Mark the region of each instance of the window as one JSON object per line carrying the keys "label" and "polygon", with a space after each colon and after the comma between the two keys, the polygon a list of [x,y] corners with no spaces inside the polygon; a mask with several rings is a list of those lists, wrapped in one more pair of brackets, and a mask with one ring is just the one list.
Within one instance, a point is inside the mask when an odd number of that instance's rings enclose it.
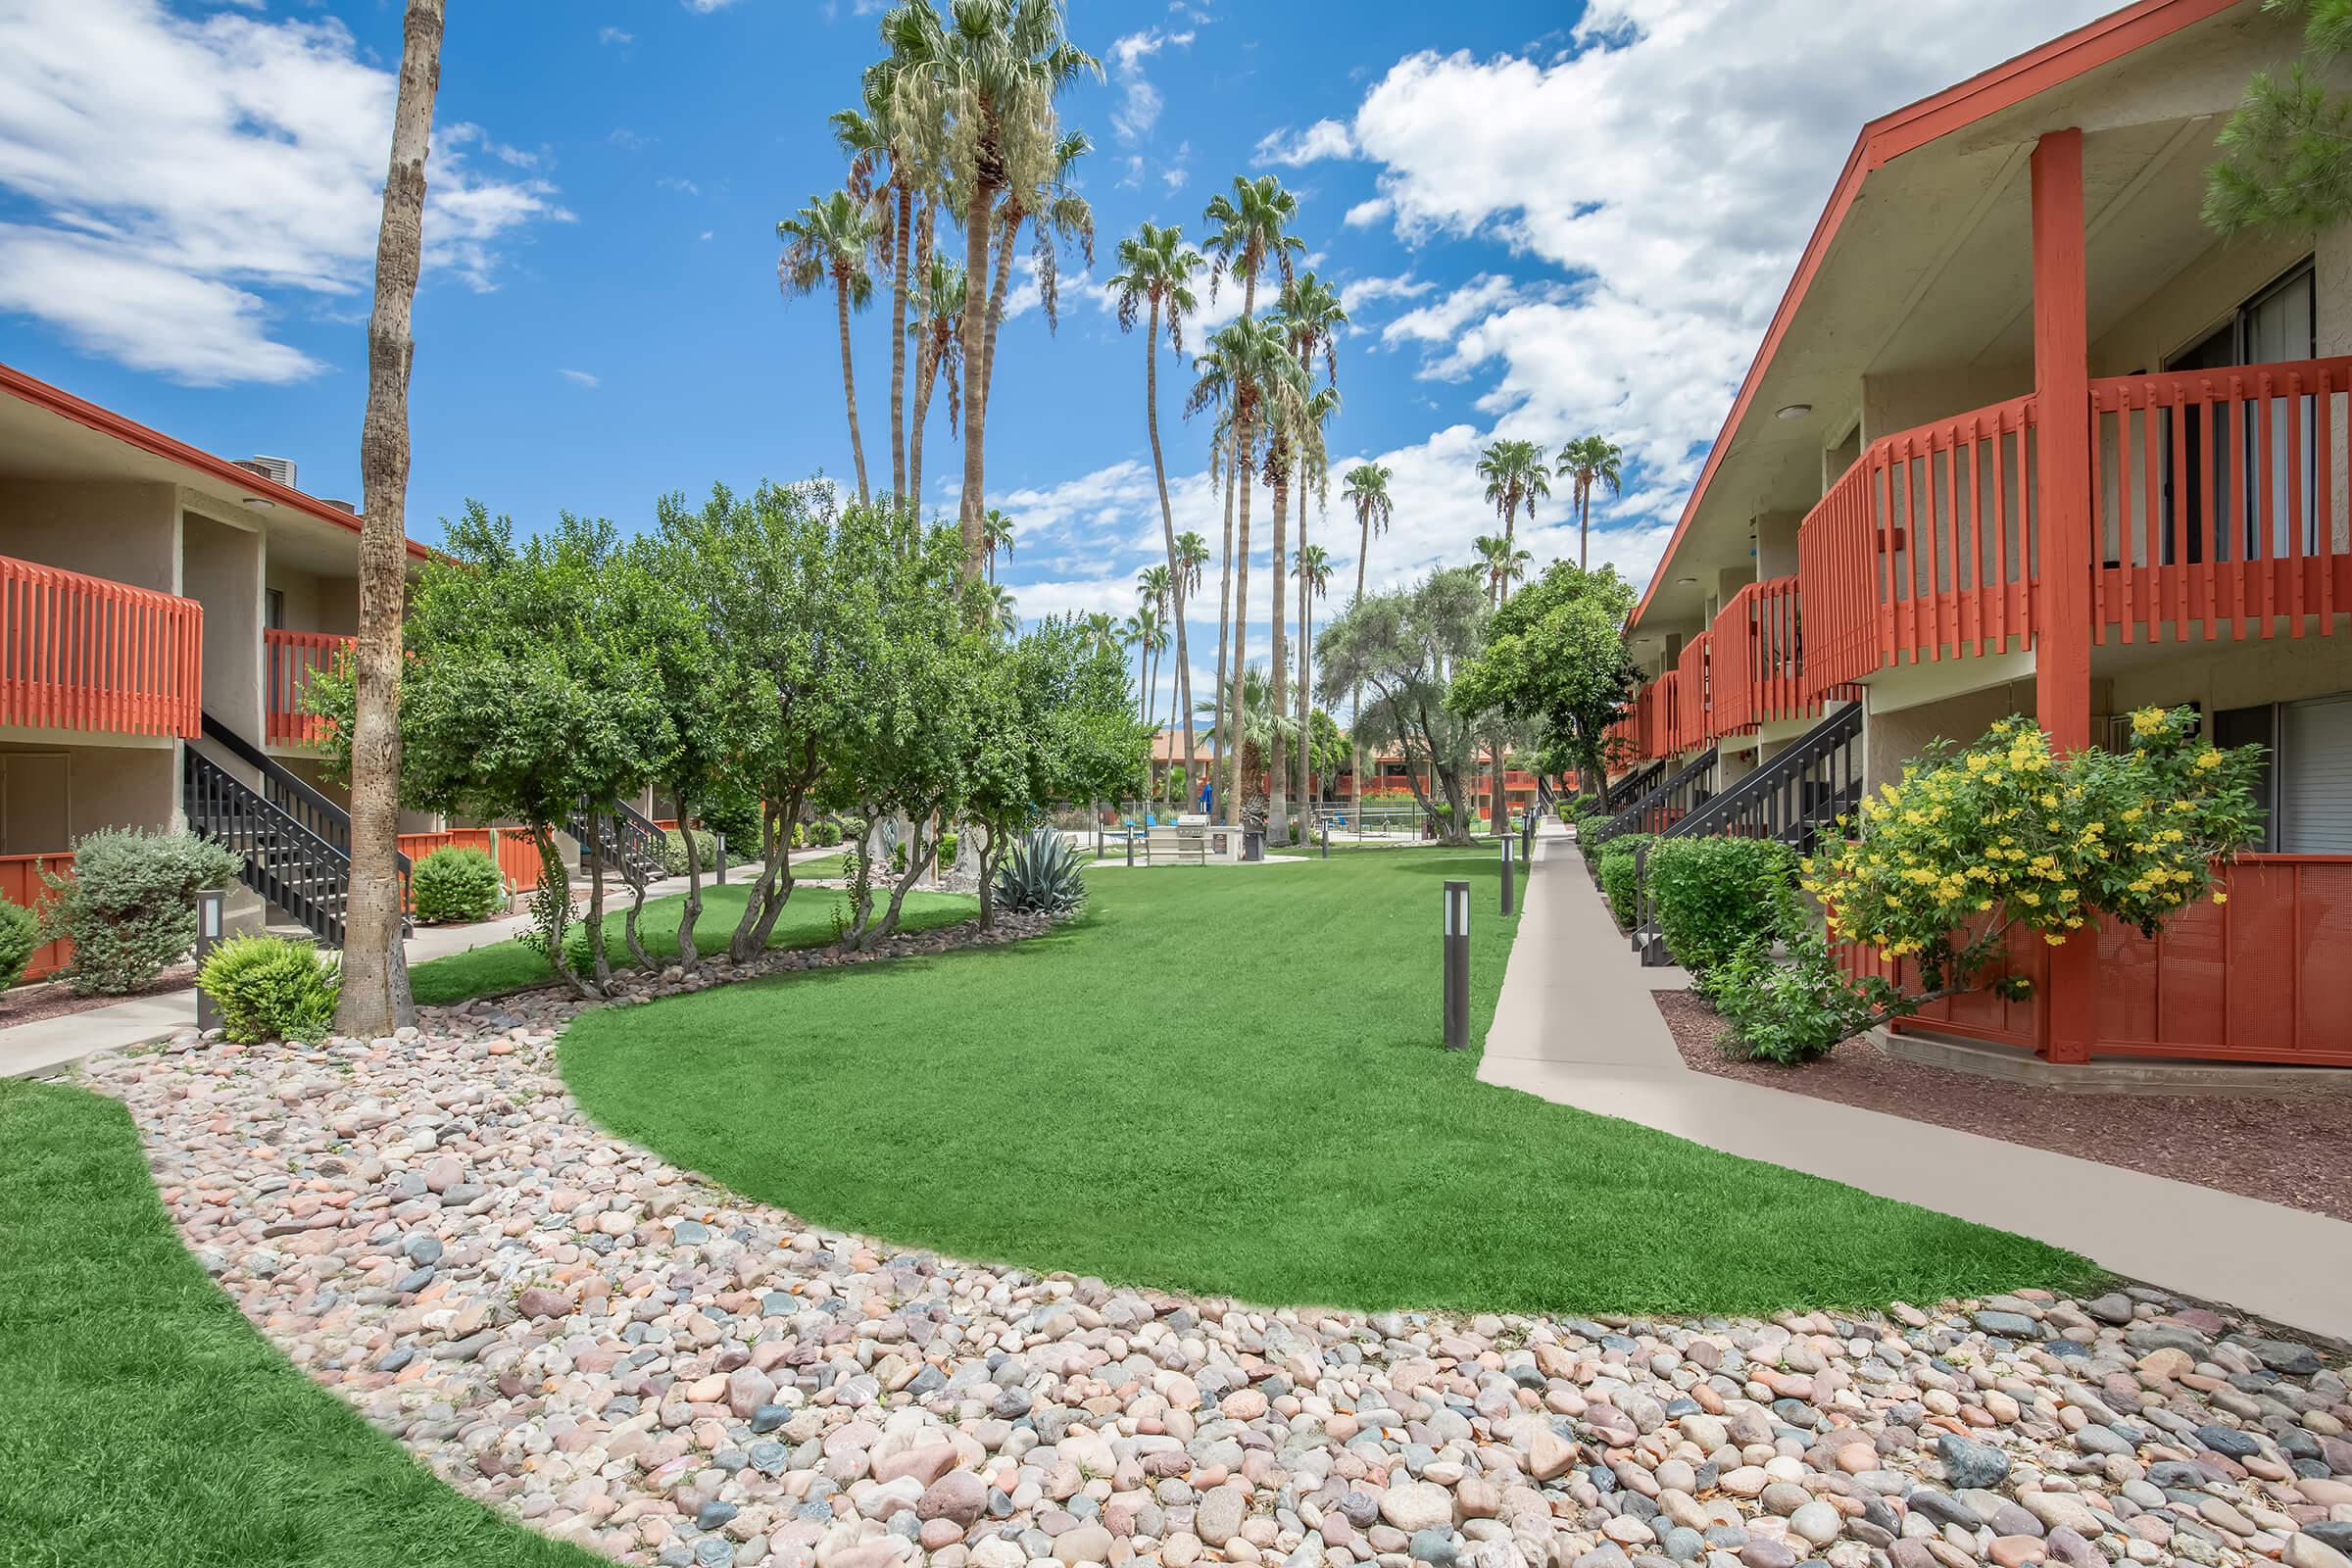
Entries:
{"label": "window", "polygon": [[[2260,469],[2263,463],[2263,399],[2249,399],[2181,411],[2185,463],[2175,463],[2173,427],[2165,426],[2162,458],[2164,564],[2176,564],[2176,537],[2186,562],[2272,559],[2317,553],[2315,401],[2307,397],[2268,399],[2270,482],[2273,494],[2284,498],[2291,483],[2300,485],[2303,540],[2292,539],[2289,508],[2280,500],[2268,542],[2259,537]],[[2167,370],[2216,369],[2306,360],[2316,356],[2315,279],[2311,262],[2306,261],[2248,300],[2215,330],[2166,363]],[[2185,480],[2186,494],[2175,494],[2176,483]]]}
{"label": "window", "polygon": [[2352,692],[2327,698],[2281,705],[2278,723],[2277,841],[2280,852],[2292,854],[2352,854]]}
{"label": "window", "polygon": [[283,589],[267,589],[265,603],[265,626],[270,629],[285,629],[285,602]]}

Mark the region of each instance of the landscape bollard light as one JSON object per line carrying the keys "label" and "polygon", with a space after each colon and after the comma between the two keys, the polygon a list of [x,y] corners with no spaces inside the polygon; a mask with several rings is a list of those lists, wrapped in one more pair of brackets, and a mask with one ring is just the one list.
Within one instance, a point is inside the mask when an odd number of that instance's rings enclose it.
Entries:
{"label": "landscape bollard light", "polygon": [[1511,836],[1506,833],[1500,840],[1501,869],[1500,912],[1507,916],[1514,913],[1515,904],[1514,844]]}
{"label": "landscape bollard light", "polygon": [[1444,1001],[1446,1049],[1462,1050],[1468,1047],[1469,946],[1470,887],[1466,880],[1446,880],[1444,885]]}
{"label": "landscape bollard light", "polygon": [[1321,822],[1321,840],[1322,858],[1327,860],[1330,853],[1330,822],[1328,816]]}
{"label": "landscape bollard light", "polygon": [[713,833],[715,881],[716,885],[724,885],[726,878],[726,847],[723,833]]}
{"label": "landscape bollard light", "polygon": [[1127,867],[1132,868],[1134,864],[1134,836],[1131,826],[1124,834],[1125,850],[1125,862]]}
{"label": "landscape bollard light", "polygon": [[[195,963],[200,973],[207,957],[223,936],[225,890],[206,889],[196,893],[198,929],[194,955]],[[220,1026],[218,1006],[208,992],[199,986],[197,990],[197,1024],[200,1031],[208,1031]]]}

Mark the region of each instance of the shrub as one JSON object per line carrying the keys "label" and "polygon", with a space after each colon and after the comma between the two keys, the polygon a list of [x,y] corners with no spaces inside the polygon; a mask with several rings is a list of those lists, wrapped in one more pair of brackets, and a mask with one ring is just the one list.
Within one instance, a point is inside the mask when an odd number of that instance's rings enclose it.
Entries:
{"label": "shrub", "polygon": [[21,979],[36,948],[41,945],[39,936],[40,922],[33,913],[0,897],[0,990],[7,990]]}
{"label": "shrub", "polygon": [[1011,847],[996,876],[996,903],[1012,911],[1060,913],[1080,906],[1087,893],[1077,858],[1057,829],[1044,827],[1035,829]]}
{"label": "shrub", "polygon": [[890,858],[890,869],[895,874],[904,874],[906,868],[907,858],[907,844],[903,841],[892,847]]}
{"label": "shrub", "polygon": [[1886,982],[1856,984],[1838,968],[1822,934],[1807,922],[1788,936],[1789,962],[1776,961],[1765,939],[1752,940],[1702,979],[1701,987],[1729,1027],[1720,1044],[1728,1054],[1787,1064],[1800,1063],[1827,1054],[1835,1045],[1880,1022],[1878,991]]}
{"label": "shrub", "polygon": [[445,848],[427,855],[414,865],[410,878],[415,916],[425,923],[462,923],[487,919],[503,910],[508,900],[503,877],[495,860],[485,852],[468,848]]}
{"label": "shrub", "polygon": [[792,826],[789,844],[791,849],[807,848],[808,838],[807,824],[796,821]]}
{"label": "shrub", "polygon": [[843,839],[843,831],[839,822],[831,819],[824,819],[815,823],[810,830],[810,838],[817,847],[831,847],[839,845]]}
{"label": "shrub", "polygon": [[1650,852],[1645,871],[1661,936],[1679,962],[1695,973],[1713,969],[1753,941],[1770,942],[1791,930],[1796,919],[1797,856],[1788,847],[1771,840],[1734,837],[1695,837],[1661,839]]}
{"label": "shrub", "polygon": [[[686,836],[681,829],[663,830],[662,860],[666,873],[672,876],[685,875],[688,868]],[[694,832],[694,858],[698,869],[707,872],[715,868],[717,848],[713,834],[706,826]]]}
{"label": "shrub", "polygon": [[[760,804],[755,795],[744,799],[723,799],[697,803],[696,817],[702,825],[701,833],[723,834],[732,850],[733,858],[739,861],[759,859],[762,831]],[[793,846],[800,847],[799,825],[795,823]]]}
{"label": "shrub", "polygon": [[219,1008],[226,1038],[245,1044],[276,1039],[301,1042],[316,1041],[330,1033],[339,992],[338,966],[307,942],[258,935],[229,938],[211,951],[199,972],[198,983]]}
{"label": "shrub", "polygon": [[944,829],[939,836],[935,864],[940,871],[946,871],[954,866],[959,847],[958,835],[955,829]]}
{"label": "shrub", "polygon": [[54,896],[43,907],[39,934],[42,940],[70,939],[74,949],[67,976],[74,990],[86,994],[120,995],[142,987],[190,951],[197,933],[194,902],[197,891],[229,886],[242,866],[241,858],[221,846],[193,833],[108,829],[85,836],[74,846],[74,863],[71,875],[42,873]]}
{"label": "shrub", "polygon": [[1635,852],[1652,841],[1645,835],[1626,834],[1610,841],[1600,850],[1597,862],[1601,888],[1619,924],[1630,927],[1637,913],[1636,905],[1640,885]]}

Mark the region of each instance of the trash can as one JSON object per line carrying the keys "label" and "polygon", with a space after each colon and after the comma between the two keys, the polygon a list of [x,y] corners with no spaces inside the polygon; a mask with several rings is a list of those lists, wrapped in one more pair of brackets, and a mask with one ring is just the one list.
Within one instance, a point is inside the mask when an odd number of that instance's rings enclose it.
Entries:
{"label": "trash can", "polygon": [[1246,827],[1244,831],[1244,848],[1243,858],[1245,862],[1259,862],[1264,859],[1265,832],[1262,827]]}

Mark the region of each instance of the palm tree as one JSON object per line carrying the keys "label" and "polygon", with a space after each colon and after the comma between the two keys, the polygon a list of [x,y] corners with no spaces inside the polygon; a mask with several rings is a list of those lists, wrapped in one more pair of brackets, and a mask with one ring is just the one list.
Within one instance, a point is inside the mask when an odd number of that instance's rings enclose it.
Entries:
{"label": "palm tree", "polygon": [[1156,690],[1155,653],[1166,643],[1165,623],[1148,601],[1120,623],[1121,643],[1138,650],[1138,717],[1147,721],[1155,704]]}
{"label": "palm tree", "polygon": [[[1287,714],[1288,626],[1284,609],[1287,554],[1284,537],[1290,488],[1293,482],[1292,453],[1298,453],[1298,481],[1303,486],[1324,462],[1321,423],[1337,392],[1327,389],[1310,395],[1300,404],[1269,402],[1266,409],[1268,439],[1262,476],[1272,491],[1274,530],[1272,557],[1271,699],[1277,710]],[[1267,826],[1270,843],[1290,843],[1290,772],[1285,730],[1277,730],[1272,740]],[[1285,372],[1295,372],[1299,390],[1309,385],[1304,371],[1286,362]],[[1272,332],[1282,331],[1281,318],[1270,317],[1263,325]]]}
{"label": "palm tree", "polygon": [[1164,320],[1170,345],[1180,356],[1183,351],[1182,322],[1198,306],[1190,285],[1193,276],[1205,263],[1199,253],[1183,245],[1180,228],[1144,223],[1136,236],[1121,240],[1117,254],[1122,270],[1108,281],[1116,293],[1121,330],[1131,330],[1140,305],[1147,315],[1147,421],[1173,589],[1174,629],[1185,736],[1184,753],[1185,801],[1194,799],[1194,753],[1186,597],[1198,584],[1198,570],[1188,573],[1179,558],[1179,543],[1174,530],[1157,418],[1156,357],[1161,325]]}
{"label": "palm tree", "polygon": [[[1264,667],[1253,664],[1237,671],[1232,695],[1217,719],[1217,738],[1234,756],[1236,780],[1231,793],[1237,798],[1252,794],[1251,785],[1265,783],[1264,761],[1275,740],[1290,738],[1294,720],[1274,709],[1269,682]],[[1212,705],[1205,702],[1200,705],[1200,713],[1210,712]]]}
{"label": "palm tree", "polygon": [[867,209],[843,190],[827,196],[815,197],[794,217],[777,222],[777,233],[786,245],[778,266],[779,284],[786,296],[812,294],[830,278],[835,291],[846,404],[859,501],[868,501],[869,493],[857,412],[849,315],[871,301],[872,277],[866,261],[881,228]]}
{"label": "palm tree", "polygon": [[1174,576],[1165,565],[1155,564],[1138,572],[1137,585],[1139,597],[1156,634],[1148,642],[1152,655],[1152,671],[1148,684],[1153,698],[1152,710],[1156,714],[1156,697],[1159,655],[1171,641],[1168,614],[1174,588]]}
{"label": "palm tree", "polygon": [[906,423],[906,358],[910,285],[930,270],[932,216],[927,203],[918,233],[912,218],[916,197],[935,183],[920,154],[917,137],[886,90],[887,74],[869,69],[861,81],[863,108],[840,111],[831,117],[836,142],[851,159],[848,187],[854,198],[871,203],[877,219],[876,255],[892,279],[892,368],[890,405],[892,494],[894,507],[908,499]]}
{"label": "palm tree", "polygon": [[904,119],[925,155],[963,200],[966,294],[960,324],[967,395],[960,516],[967,575],[981,572],[985,473],[985,419],[989,373],[985,342],[991,323],[983,295],[992,274],[991,240],[1009,247],[1016,237],[996,209],[1001,194],[1041,190],[1057,174],[1064,146],[1054,99],[1082,72],[1101,75],[1100,62],[1067,40],[1061,0],[956,0],[951,19],[944,19],[931,0],[908,0],[887,13],[881,30],[890,55],[874,68],[879,98]]}
{"label": "palm tree", "polygon": [[1202,583],[1204,566],[1212,556],[1205,539],[1197,531],[1188,530],[1176,537],[1176,580],[1184,596],[1188,597],[1200,591]]}
{"label": "palm tree", "polygon": [[916,376],[908,443],[908,499],[919,513],[921,504],[924,431],[935,383],[945,377],[951,434],[956,433],[960,406],[961,365],[960,317],[966,293],[965,270],[944,257],[933,254],[918,280],[913,298],[914,319],[908,323],[907,333],[916,339]]}
{"label": "palm tree", "polygon": [[1079,623],[1079,630],[1087,652],[1097,654],[1123,646],[1117,619],[1111,612],[1099,611],[1087,613]]}
{"label": "palm tree", "polygon": [[1228,270],[1245,280],[1244,318],[1253,316],[1256,284],[1269,260],[1275,263],[1285,282],[1293,275],[1293,256],[1305,250],[1303,240],[1285,231],[1297,216],[1297,198],[1269,174],[1252,181],[1237,174],[1232,197],[1220,194],[1212,198],[1203,215],[1213,230],[1203,247],[1216,258],[1211,272],[1211,298]]}
{"label": "palm tree", "polygon": [[1009,289],[1013,245],[1024,222],[1031,222],[1036,275],[1049,331],[1057,329],[1059,244],[1068,240],[1079,244],[1088,270],[1094,265],[1092,206],[1079,194],[1071,172],[1078,159],[1092,150],[1091,140],[1082,132],[1071,132],[1060,138],[1052,172],[1035,190],[1009,189],[998,212],[1003,233],[990,293],[982,373],[987,386],[992,387],[998,333],[1002,324]]}
{"label": "palm tree", "polygon": [[1489,580],[1491,603],[1498,607],[1507,596],[1507,584],[1524,578],[1531,556],[1525,549],[1516,548],[1511,540],[1501,536],[1482,535],[1473,543],[1479,559],[1476,564]]}
{"label": "palm tree", "polygon": [[351,769],[351,866],[342,982],[335,1019],[338,1030],[364,1039],[388,1036],[416,1018],[403,948],[403,897],[397,870],[398,784],[401,768],[398,693],[406,573],[405,505],[409,464],[408,393],[414,354],[413,304],[420,267],[426,164],[445,21],[443,0],[408,0],[368,328],[368,389],[361,456],[365,503],[361,521],[359,628],[356,646],[356,704]]}
{"label": "palm tree", "polygon": [[1570,440],[1559,453],[1557,474],[1572,479],[1572,499],[1578,514],[1580,535],[1579,568],[1589,567],[1589,515],[1592,493],[1596,484],[1605,484],[1612,494],[1621,493],[1622,471],[1622,451],[1617,445],[1598,435],[1589,435]]}
{"label": "palm tree", "polygon": [[1323,546],[1301,543],[1294,559],[1293,574],[1298,578],[1299,661],[1299,694],[1298,712],[1299,797],[1302,810],[1309,809],[1311,762],[1309,754],[1311,738],[1312,601],[1324,596],[1329,582],[1332,562]]}
{"label": "palm tree", "polygon": [[1008,559],[1014,552],[1014,522],[999,509],[990,508],[983,519],[982,538],[987,581],[995,584],[995,564],[997,556],[1000,551]]}
{"label": "palm tree", "polygon": [[1232,793],[1224,778],[1224,704],[1228,694],[1227,667],[1234,581],[1234,527],[1236,475],[1249,472],[1234,445],[1234,378],[1214,336],[1195,363],[1198,377],[1183,411],[1187,420],[1200,408],[1213,404],[1218,412],[1211,431],[1209,476],[1212,486],[1223,489],[1223,520],[1219,612],[1213,696],[1209,703],[1196,705],[1196,710],[1212,712],[1210,779],[1215,790]]}
{"label": "palm tree", "polygon": [[[1311,374],[1312,362],[1319,353],[1324,363],[1326,387],[1318,397],[1317,423],[1322,423],[1337,407],[1336,372],[1336,336],[1348,318],[1337,293],[1309,270],[1284,282],[1276,309],[1286,339],[1298,357],[1302,370]],[[1301,449],[1298,495],[1298,511],[1297,544],[1301,549],[1307,545],[1309,482],[1306,452]],[[1301,736],[1311,708],[1307,670],[1310,653],[1303,643],[1299,651],[1300,675],[1297,693]],[[1294,760],[1298,799],[1304,805],[1310,763],[1302,743]],[[1279,631],[1275,639],[1277,671],[1276,700],[1280,702],[1282,679],[1288,667]],[[1282,613],[1278,573],[1275,615],[1279,627]],[[1279,521],[1275,544],[1279,563],[1283,546]],[[1312,485],[1319,495],[1327,495],[1326,485]]]}
{"label": "palm tree", "polygon": [[1495,440],[1485,449],[1475,470],[1489,481],[1484,495],[1504,524],[1504,541],[1515,538],[1515,519],[1523,506],[1532,523],[1538,499],[1548,499],[1548,474],[1539,446],[1531,440]]}
{"label": "palm tree", "polygon": [[[1359,548],[1354,602],[1360,603],[1364,590],[1370,541],[1378,534],[1384,534],[1393,519],[1393,502],[1387,486],[1392,475],[1390,468],[1369,462],[1352,467],[1346,476],[1343,498],[1352,506],[1359,524]],[[1350,696],[1351,777],[1355,798],[1353,808],[1360,817],[1361,802],[1361,748],[1351,743],[1358,727],[1354,714],[1360,704],[1360,689]]]}
{"label": "palm tree", "polygon": [[[1306,380],[1274,326],[1246,316],[1222,328],[1211,340],[1213,363],[1206,365],[1190,402],[1195,406],[1221,396],[1230,398],[1236,458],[1254,458],[1261,431],[1269,434],[1277,426],[1293,433],[1312,424]],[[1246,639],[1250,497],[1250,467],[1238,464],[1229,481],[1239,486],[1239,517],[1235,549],[1230,559],[1236,564],[1231,700],[1239,704]],[[1239,826],[1239,800],[1228,804],[1228,826]],[[1287,472],[1287,462],[1279,470],[1270,463],[1274,443],[1268,439],[1268,477]],[[1287,494],[1277,489],[1277,517]]]}
{"label": "palm tree", "polygon": [[1016,598],[1008,587],[993,584],[989,585],[987,598],[989,622],[997,632],[1008,638],[1017,635],[1019,624]]}

